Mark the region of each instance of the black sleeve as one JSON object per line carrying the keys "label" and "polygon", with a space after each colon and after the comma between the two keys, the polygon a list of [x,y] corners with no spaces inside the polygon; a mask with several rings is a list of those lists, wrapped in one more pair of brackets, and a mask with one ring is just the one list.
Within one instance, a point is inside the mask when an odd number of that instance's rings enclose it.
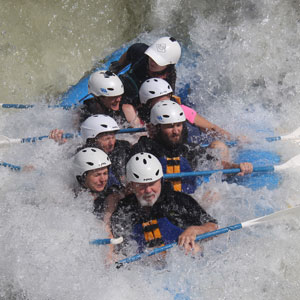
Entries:
{"label": "black sleeve", "polygon": [[126,196],[126,198],[121,199],[118,204],[117,207],[111,217],[111,226],[112,232],[114,237],[118,237],[122,236],[127,242],[129,240],[132,233],[133,227],[135,223],[135,216],[133,212],[135,209],[136,211],[135,206],[132,202],[132,198],[134,198],[134,197],[133,193],[132,195]]}
{"label": "black sleeve", "polygon": [[82,107],[80,107],[80,123],[81,123],[87,119],[89,117],[95,114],[105,114],[104,110],[102,108],[97,102],[94,97],[89,99],[85,100]]}
{"label": "black sleeve", "polygon": [[180,227],[184,229],[188,228],[190,226],[200,226],[208,222],[217,223],[217,220],[212,217],[198,204],[196,200],[189,195],[184,193],[179,192],[175,192],[174,191],[175,195],[174,199],[178,210],[178,219],[177,221]]}
{"label": "black sleeve", "polygon": [[144,53],[147,49],[148,47],[149,46],[143,43],[136,43],[134,44],[128,48],[126,58],[130,63],[134,63],[135,62],[144,55]]}
{"label": "black sleeve", "polygon": [[138,153],[143,152],[147,152],[152,154],[158,158],[159,157],[157,152],[155,148],[154,141],[150,140],[148,137],[144,136],[142,136],[137,143],[133,145],[131,150],[130,157]]}

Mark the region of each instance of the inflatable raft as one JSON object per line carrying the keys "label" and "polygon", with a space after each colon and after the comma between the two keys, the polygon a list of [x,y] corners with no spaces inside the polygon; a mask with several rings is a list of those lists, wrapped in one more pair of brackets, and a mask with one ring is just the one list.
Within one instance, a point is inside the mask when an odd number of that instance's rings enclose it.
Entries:
{"label": "inflatable raft", "polygon": [[[99,70],[107,70],[112,61],[118,60],[123,53],[128,49],[129,45],[126,45],[117,50],[103,60],[103,63],[89,72],[74,85],[69,88],[61,97],[61,105],[65,106],[76,105],[80,105],[79,100],[83,98],[87,99],[93,96],[86,97],[88,94],[88,81],[92,72]],[[264,187],[271,189],[275,189],[278,185],[281,179],[279,174],[274,172],[266,172],[264,173],[260,172],[258,173],[254,173],[242,177],[238,176],[233,176],[227,180],[230,183],[234,182],[241,185],[248,187],[254,190]],[[235,160],[236,163],[243,162],[249,162],[253,163],[254,167],[258,167],[278,164],[280,161],[280,157],[274,152],[257,149],[244,149],[238,152],[238,156]],[[188,123],[189,137],[195,142],[199,136],[199,142],[200,140],[200,134],[199,130]],[[189,91],[189,85],[187,84],[180,89],[176,94],[181,97],[182,103],[185,104]],[[125,72],[130,68],[128,66],[119,73],[121,74]],[[191,62],[188,66],[191,70],[195,67]],[[188,56],[196,56],[195,54],[188,53]],[[188,52],[184,48],[183,53]]]}

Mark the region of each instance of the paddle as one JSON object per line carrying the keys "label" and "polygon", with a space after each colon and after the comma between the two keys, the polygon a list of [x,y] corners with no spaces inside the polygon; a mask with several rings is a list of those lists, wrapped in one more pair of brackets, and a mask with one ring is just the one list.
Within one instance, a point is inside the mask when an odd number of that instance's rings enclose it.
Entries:
{"label": "paddle", "polygon": [[7,167],[17,171],[20,171],[21,169],[21,167],[19,166],[14,165],[1,161],[0,162],[0,166]]}
{"label": "paddle", "polygon": [[[18,138],[11,138],[1,135],[0,136],[0,146],[8,145],[11,144],[30,143],[34,143],[41,140],[49,138],[49,136],[48,135],[36,137]],[[116,133],[118,134],[129,133],[144,132],[145,130],[145,128],[124,128],[126,129],[121,129]],[[62,138],[67,138],[65,139],[74,138],[80,136],[80,133],[76,134],[68,133],[64,134],[63,134]]]}
{"label": "paddle", "polygon": [[[0,108],[7,108],[22,109],[26,109],[35,107],[37,105],[31,104],[8,104],[0,103]],[[74,104],[72,105],[47,105],[48,108],[62,108],[68,110],[72,108],[75,108],[79,105]]]}
{"label": "paddle", "polygon": [[[211,175],[214,173],[222,172],[224,174],[232,174],[241,172],[241,168],[235,168],[233,169],[222,169],[210,170],[202,171],[188,172],[176,173],[168,174],[164,174],[164,179],[180,178],[185,177],[204,176]],[[268,166],[256,167],[253,168],[253,172],[264,172],[281,171],[283,170],[295,168],[300,166],[300,154],[297,155],[286,162],[280,165],[272,165]]]}
{"label": "paddle", "polygon": [[295,140],[299,142],[300,140],[300,127],[298,128],[291,133],[286,135],[274,137],[267,137],[266,140],[270,142],[274,141],[283,140]]}
{"label": "paddle", "polygon": [[123,242],[123,237],[118,237],[120,238],[104,239],[96,239],[89,242],[89,244],[96,245],[103,245],[112,244],[114,245],[119,244]]}
{"label": "paddle", "polygon": [[[296,207],[283,210],[274,213],[258,218],[250,220],[237,224],[226,227],[213,231],[202,234],[197,236],[195,240],[198,241],[231,231],[233,231],[255,225],[264,223],[292,215],[297,215],[299,218],[300,212],[300,206],[296,206]],[[173,243],[157,248],[147,253],[143,253],[132,256],[116,262],[116,267],[119,268],[125,264],[140,260],[144,257],[154,255],[165,251],[177,245],[177,242],[173,242]]]}

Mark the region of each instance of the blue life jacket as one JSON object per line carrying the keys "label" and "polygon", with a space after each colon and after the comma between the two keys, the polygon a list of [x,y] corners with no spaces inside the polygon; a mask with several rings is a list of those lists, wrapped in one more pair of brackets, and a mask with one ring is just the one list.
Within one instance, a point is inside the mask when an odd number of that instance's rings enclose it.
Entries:
{"label": "blue life jacket", "polygon": [[133,229],[132,237],[138,244],[138,251],[141,252],[147,247],[158,247],[175,242],[176,242],[179,236],[184,230],[176,226],[169,221],[168,218],[164,217],[156,220],[152,220],[148,222],[141,224],[136,224]]}
{"label": "blue life jacket", "polygon": [[112,168],[109,168],[108,177],[107,187],[109,187],[113,185],[121,186],[121,183],[120,182],[113,173],[111,169]]}
{"label": "blue life jacket", "polygon": [[[193,172],[193,171],[187,159],[181,156],[170,158],[164,157],[160,157],[159,159],[162,165],[164,175],[165,174],[175,173],[186,172]],[[169,180],[172,184],[175,191],[185,192],[186,193],[190,194],[194,193],[197,187],[196,181],[195,177],[186,177],[182,178],[178,177],[178,178],[171,179]]]}

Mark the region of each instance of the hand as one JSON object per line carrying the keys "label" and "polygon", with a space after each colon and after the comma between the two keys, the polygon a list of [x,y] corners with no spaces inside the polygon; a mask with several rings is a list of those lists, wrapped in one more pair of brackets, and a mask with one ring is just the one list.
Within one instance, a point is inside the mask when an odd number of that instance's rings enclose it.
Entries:
{"label": "hand", "polygon": [[245,174],[249,174],[253,172],[253,167],[252,163],[244,162],[245,163],[240,163],[239,167],[241,170],[242,171],[237,174],[239,176],[244,176]]}
{"label": "hand", "polygon": [[194,226],[190,226],[179,236],[178,241],[178,245],[184,248],[186,254],[192,251],[195,253],[199,252],[201,248],[200,247],[199,245],[195,243],[195,240],[198,232]]}
{"label": "hand", "polygon": [[156,135],[157,133],[157,127],[154,125],[150,123],[146,124],[147,131],[149,138],[153,139]]}
{"label": "hand", "polygon": [[24,165],[26,166],[22,167],[22,171],[29,172],[36,170],[34,169],[36,168],[32,165]]}
{"label": "hand", "polygon": [[237,139],[240,144],[247,144],[251,143],[251,141],[247,136],[241,135],[243,136],[238,136]]}
{"label": "hand", "polygon": [[115,61],[111,62],[111,63],[109,67],[109,71],[111,71],[111,72],[116,74],[120,72],[122,68],[122,67],[119,62],[120,61]]}
{"label": "hand", "polygon": [[51,131],[49,135],[49,139],[53,139],[54,140],[60,144],[62,144],[66,142],[67,140],[62,137],[63,135],[63,130],[57,129],[55,129]]}

